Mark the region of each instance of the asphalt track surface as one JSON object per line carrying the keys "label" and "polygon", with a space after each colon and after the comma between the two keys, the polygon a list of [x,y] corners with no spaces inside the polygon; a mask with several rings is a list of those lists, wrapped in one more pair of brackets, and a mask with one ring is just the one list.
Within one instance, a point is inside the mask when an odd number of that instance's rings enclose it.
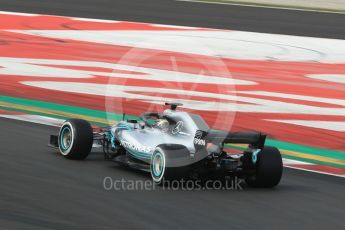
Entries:
{"label": "asphalt track surface", "polygon": [[[103,187],[103,179],[108,176],[120,180],[124,178],[128,180],[150,180],[149,175],[126,169],[111,162],[104,161],[102,155],[93,153],[86,161],[71,161],[65,159],[47,147],[49,134],[58,132],[56,128],[47,126],[5,119],[0,119],[0,229],[295,229],[334,229],[343,227],[343,222],[345,201],[344,197],[345,185],[342,178],[294,170],[285,168],[282,182],[276,189],[245,189],[241,191],[182,191],[167,191],[159,187],[152,191],[106,191]],[[344,21],[345,15],[300,12],[253,8],[185,3],[169,1],[94,1],[88,0],[78,1],[54,0],[36,1],[0,0],[0,10],[77,16],[82,17],[100,18],[220,28],[324,37],[345,38]]]}
{"label": "asphalt track surface", "polygon": [[214,190],[185,191],[181,189],[176,191],[168,190],[158,187],[152,191],[127,191],[105,190],[103,186],[103,179],[108,176],[117,180],[124,178],[128,180],[151,180],[149,175],[124,168],[112,162],[104,161],[102,154],[92,153],[86,161],[74,161],[66,159],[47,146],[49,134],[57,132],[58,128],[6,119],[0,119],[1,132],[0,137],[1,154],[0,161],[0,229],[314,229],[334,229],[343,225],[344,208],[345,204],[344,197],[345,184],[342,178],[294,170],[285,168],[284,175],[280,185],[274,189],[255,189],[245,188],[237,191],[231,190],[224,191]]}
{"label": "asphalt track surface", "polygon": [[123,20],[166,24],[173,25],[181,25],[231,29],[255,32],[262,32],[334,38],[345,38],[345,14],[340,14],[309,12],[248,7],[185,2],[178,2],[170,0],[79,0],[6,0],[0,0],[0,10],[7,11],[37,13],[92,18]]}

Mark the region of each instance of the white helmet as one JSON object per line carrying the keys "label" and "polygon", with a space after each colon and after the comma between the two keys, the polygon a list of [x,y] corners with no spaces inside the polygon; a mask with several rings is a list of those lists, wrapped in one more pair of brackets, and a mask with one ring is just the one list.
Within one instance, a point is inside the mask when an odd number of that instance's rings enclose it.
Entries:
{"label": "white helmet", "polygon": [[157,127],[161,129],[161,130],[165,132],[168,131],[169,127],[169,122],[165,119],[158,119],[156,123]]}

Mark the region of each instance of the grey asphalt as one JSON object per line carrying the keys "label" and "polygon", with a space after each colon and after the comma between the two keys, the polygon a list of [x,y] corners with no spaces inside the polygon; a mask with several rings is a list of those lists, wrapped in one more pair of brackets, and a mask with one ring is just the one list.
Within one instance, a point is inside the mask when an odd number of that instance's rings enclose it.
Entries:
{"label": "grey asphalt", "polygon": [[[182,189],[176,190],[168,190],[160,187],[147,191],[139,189],[134,191],[124,190],[106,190],[103,185],[104,177],[110,177],[114,180],[150,181],[150,175],[127,169],[109,161],[104,161],[102,154],[94,152],[84,161],[67,160],[48,147],[49,135],[57,132],[58,128],[1,118],[0,124],[0,229],[189,229],[335,229],[343,225],[343,221],[345,201],[344,196],[345,186],[344,179],[336,177],[289,169],[285,168],[283,178],[280,185],[274,189],[253,189],[244,187],[243,190],[201,190],[187,191]],[[107,180],[106,189],[111,184]]]}
{"label": "grey asphalt", "polygon": [[286,10],[282,10],[247,7],[184,2],[179,2],[171,0],[43,0],[0,0],[0,10],[7,11],[13,11],[61,15],[107,19],[124,20],[179,25],[184,25],[217,28],[223,28],[256,32],[261,32],[289,34],[322,37],[341,38],[345,38],[345,14],[334,14]]}
{"label": "grey asphalt", "polygon": [[[124,179],[138,181],[151,180],[148,175],[123,168],[111,162],[104,161],[102,155],[93,152],[86,161],[73,161],[65,159],[54,151],[48,148],[49,134],[57,132],[57,128],[1,118],[0,123],[0,229],[160,229],[337,229],[342,227],[345,210],[345,201],[344,196],[345,186],[344,179],[330,176],[294,170],[285,168],[282,182],[276,189],[246,189],[239,191],[203,191],[169,191],[159,187],[152,191],[108,191],[103,188],[104,177],[110,177],[114,180]],[[135,1],[77,0],[24,0],[0,0],[0,10],[65,15],[122,20],[128,20],[159,23],[233,29],[312,36],[345,38],[345,15],[311,13],[228,6],[197,4],[158,0]]]}

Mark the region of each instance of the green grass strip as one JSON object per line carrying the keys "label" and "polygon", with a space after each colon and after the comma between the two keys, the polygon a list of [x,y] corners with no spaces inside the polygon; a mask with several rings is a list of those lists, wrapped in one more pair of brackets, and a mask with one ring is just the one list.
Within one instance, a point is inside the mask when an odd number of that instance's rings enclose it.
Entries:
{"label": "green grass strip", "polygon": [[[122,114],[110,113],[103,111],[84,108],[60,104],[20,98],[5,96],[0,96],[0,102],[16,105],[12,108],[0,105],[1,109],[21,112],[31,114],[46,116],[62,119],[69,118],[65,116],[61,116],[59,112],[69,113],[71,116],[76,115],[85,116],[93,118],[97,118],[109,121],[118,121],[122,120]],[[314,163],[327,165],[337,167],[345,168],[344,165],[316,160],[323,157],[330,158],[345,162],[345,152],[341,152],[327,149],[312,147],[304,145],[290,143],[271,139],[267,139],[266,144],[268,145],[275,146],[283,151],[283,156],[289,159],[299,160]],[[297,153],[313,155],[315,159],[308,159],[301,157],[284,154],[284,150],[292,151]],[[228,147],[239,150],[243,150],[243,147],[234,145],[225,145]],[[105,122],[93,122],[94,124],[101,125],[109,125]],[[133,119],[139,119],[135,116],[126,115],[126,118]],[[26,108],[34,108],[29,110],[22,109],[20,106],[26,106]],[[44,111],[49,111],[49,113],[45,113]]]}

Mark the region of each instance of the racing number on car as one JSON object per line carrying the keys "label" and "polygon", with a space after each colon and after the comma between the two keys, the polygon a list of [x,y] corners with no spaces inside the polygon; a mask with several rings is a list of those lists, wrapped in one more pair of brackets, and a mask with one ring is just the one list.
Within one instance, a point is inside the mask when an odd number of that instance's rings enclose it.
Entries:
{"label": "racing number on car", "polygon": [[201,130],[197,130],[194,137],[193,142],[196,154],[204,152],[206,149],[206,142],[205,138],[207,134],[208,133]]}
{"label": "racing number on car", "polygon": [[205,135],[205,132],[201,131],[202,130],[197,130],[194,138],[194,144],[196,145],[205,146],[206,144],[206,143],[205,139],[203,139]]}

